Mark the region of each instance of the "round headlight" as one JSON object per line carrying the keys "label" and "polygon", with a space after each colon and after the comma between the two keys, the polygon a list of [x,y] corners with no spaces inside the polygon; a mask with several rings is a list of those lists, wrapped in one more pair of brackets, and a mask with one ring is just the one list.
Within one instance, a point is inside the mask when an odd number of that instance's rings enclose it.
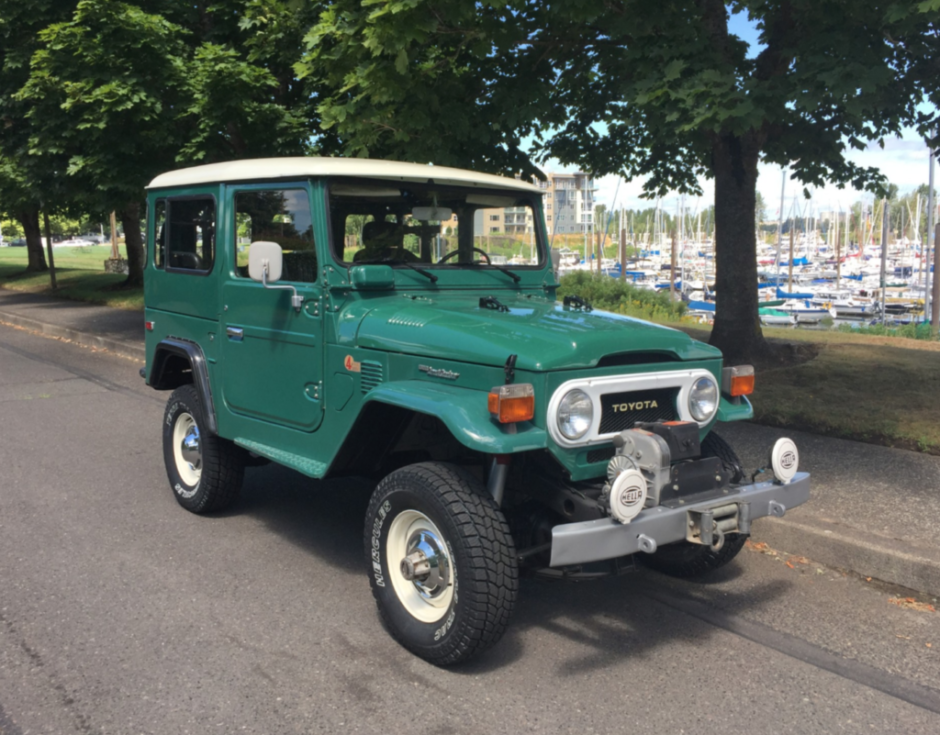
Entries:
{"label": "round headlight", "polygon": [[690,413],[695,420],[700,422],[708,420],[712,417],[717,409],[719,397],[718,386],[711,377],[702,377],[694,383],[690,392],[688,401]]}
{"label": "round headlight", "polygon": [[591,398],[583,391],[576,389],[567,393],[562,399],[558,407],[557,418],[558,427],[563,436],[570,440],[574,440],[581,437],[587,432],[591,425],[593,417],[593,404]]}

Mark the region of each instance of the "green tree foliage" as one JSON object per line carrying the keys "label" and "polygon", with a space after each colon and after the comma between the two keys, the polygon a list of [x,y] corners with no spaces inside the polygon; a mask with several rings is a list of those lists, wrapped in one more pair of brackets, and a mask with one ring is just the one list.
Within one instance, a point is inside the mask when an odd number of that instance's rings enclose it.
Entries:
{"label": "green tree foliage", "polygon": [[[532,171],[527,160],[520,160],[517,134],[538,133],[537,152],[603,174],[647,177],[646,190],[651,197],[671,191],[699,193],[698,176],[714,177],[718,310],[712,340],[733,360],[767,356],[757,313],[755,216],[758,161],[789,165],[793,179],[817,187],[828,181],[878,189],[885,181],[878,171],[851,163],[845,153],[916,123],[924,133],[937,114],[917,110],[922,99],[938,102],[937,74],[938,0],[875,0],[858,4],[835,0],[678,0],[661,4],[637,0],[564,0],[547,4],[530,0],[483,0],[472,5],[454,0],[391,0],[382,4],[336,0],[307,39],[308,51],[298,70],[336,90],[322,98],[319,111],[349,148],[356,153],[474,165],[507,172]],[[760,45],[752,50],[729,30],[729,13],[742,12],[758,27]]]}
{"label": "green tree foliage", "polygon": [[[542,176],[522,147],[522,140],[536,130],[552,80],[552,65],[538,60],[542,50],[523,46],[536,11],[522,3],[487,0],[480,2],[405,0],[370,2],[338,0],[329,4],[305,39],[306,52],[294,68],[319,96],[317,101],[323,129],[336,136],[326,150],[338,145],[347,155],[378,157],[471,167],[479,170]],[[529,67],[523,74],[516,56],[521,54],[529,59]]]}
{"label": "green tree foliage", "polygon": [[12,97],[21,107],[21,116],[29,122],[29,153],[57,162],[54,179],[40,187],[47,198],[56,196],[88,211],[118,211],[126,238],[130,287],[141,284],[143,263],[141,229],[145,185],[158,173],[180,166],[240,158],[306,153],[318,121],[307,91],[295,78],[293,64],[299,55],[302,35],[315,21],[320,5],[299,0],[214,0],[187,4],[163,0],[83,0],[71,3],[66,16],[30,27],[33,41],[21,56],[30,66]]}
{"label": "green tree foliage", "polygon": [[47,203],[56,178],[56,168],[64,165],[61,157],[39,155],[30,145],[32,126],[28,116],[28,104],[17,98],[17,93],[29,78],[31,58],[40,45],[38,33],[49,24],[68,18],[74,8],[75,0],[36,0],[27,3],[20,0],[0,0],[0,208],[19,222],[27,240],[28,258],[27,271],[46,271],[47,266],[40,236],[40,206]]}

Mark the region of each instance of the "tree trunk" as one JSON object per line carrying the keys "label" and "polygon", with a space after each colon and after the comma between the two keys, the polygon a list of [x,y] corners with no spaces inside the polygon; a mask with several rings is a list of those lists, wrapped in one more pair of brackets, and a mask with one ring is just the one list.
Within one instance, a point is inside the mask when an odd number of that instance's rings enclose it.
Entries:
{"label": "tree trunk", "polygon": [[42,243],[38,208],[17,213],[17,219],[23,228],[27,245],[28,263],[26,272],[44,272],[48,270]]}
{"label": "tree trunk", "polygon": [[713,171],[715,176],[716,272],[716,316],[710,343],[722,350],[727,364],[759,362],[770,357],[770,348],[763,336],[758,314],[756,243],[754,227],[757,173],[760,145],[753,133],[742,137],[724,134],[716,138],[713,150]]}
{"label": "tree trunk", "polygon": [[124,206],[119,212],[125,236],[125,244],[129,275],[123,285],[126,288],[137,288],[143,286],[143,272],[145,261],[144,246],[141,234],[141,227],[140,204],[135,201]]}

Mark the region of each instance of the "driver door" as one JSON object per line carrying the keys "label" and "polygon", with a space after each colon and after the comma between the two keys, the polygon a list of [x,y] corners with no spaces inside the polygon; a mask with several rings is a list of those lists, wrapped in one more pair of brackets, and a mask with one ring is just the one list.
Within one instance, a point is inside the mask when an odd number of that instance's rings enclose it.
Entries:
{"label": "driver door", "polygon": [[[323,318],[320,314],[321,289],[317,283],[318,267],[309,184],[305,183],[228,187],[226,208],[232,233],[228,244],[235,256],[233,272],[223,288],[222,330],[222,389],[224,401],[232,412],[305,432],[315,431],[322,421]],[[277,285],[292,285],[303,298],[303,305],[298,313],[292,305],[290,290],[266,288],[248,276],[248,250],[250,242],[275,241],[283,250],[283,274]]]}

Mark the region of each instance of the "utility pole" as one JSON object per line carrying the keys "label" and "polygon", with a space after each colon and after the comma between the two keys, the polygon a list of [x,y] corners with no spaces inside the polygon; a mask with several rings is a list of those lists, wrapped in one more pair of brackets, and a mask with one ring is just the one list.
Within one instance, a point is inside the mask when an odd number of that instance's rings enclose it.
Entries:
{"label": "utility pole", "polygon": [[[929,314],[933,332],[936,336],[940,318],[938,318],[937,308],[940,303],[936,294],[931,292],[930,267],[930,260],[931,246],[933,249],[936,262],[938,238],[935,231],[936,204],[934,190],[935,155],[932,149],[929,156],[928,199],[928,211],[927,240],[922,259],[922,266],[926,269],[925,278],[925,306],[924,317],[926,321]],[[933,286],[935,292],[940,281],[936,280],[940,269],[935,262],[934,271]]]}
{"label": "utility pole", "polygon": [[887,245],[888,223],[888,206],[887,199],[883,199],[882,215],[881,256],[881,274],[880,278],[881,286],[881,317],[882,325],[886,324],[886,291]]}
{"label": "utility pole", "polygon": [[111,259],[117,259],[120,257],[117,240],[117,233],[116,214],[113,210],[110,214],[111,240]]}
{"label": "utility pole", "polygon": [[792,282],[794,249],[794,234],[792,226],[789,233],[789,248],[788,281],[788,291],[791,295],[793,292],[793,286]]}
{"label": "utility pole", "polygon": [[51,283],[51,289],[57,290],[57,280],[53,254],[53,247],[51,239],[51,230],[47,209],[43,207],[44,226],[45,230],[47,247],[47,255],[49,263],[49,268]]}
{"label": "utility pole", "polygon": [[670,273],[670,300],[675,301],[675,282],[677,239],[677,235],[675,227],[673,227],[672,232],[671,262]]}
{"label": "utility pole", "polygon": [[839,237],[839,224],[840,220],[838,215],[833,218],[830,227],[834,226],[832,233],[832,241],[835,246],[837,277],[837,290],[841,288],[841,251]]}
{"label": "utility pole", "polygon": [[934,270],[932,300],[932,332],[935,337],[938,333],[938,325],[940,325],[940,279],[937,277],[940,272],[940,249],[936,246],[940,238],[940,222],[935,227],[933,235],[934,245]]}
{"label": "utility pole", "polygon": [[779,288],[780,263],[783,211],[784,204],[786,175],[787,169],[785,166],[782,170],[781,196],[776,238],[776,287]]}

